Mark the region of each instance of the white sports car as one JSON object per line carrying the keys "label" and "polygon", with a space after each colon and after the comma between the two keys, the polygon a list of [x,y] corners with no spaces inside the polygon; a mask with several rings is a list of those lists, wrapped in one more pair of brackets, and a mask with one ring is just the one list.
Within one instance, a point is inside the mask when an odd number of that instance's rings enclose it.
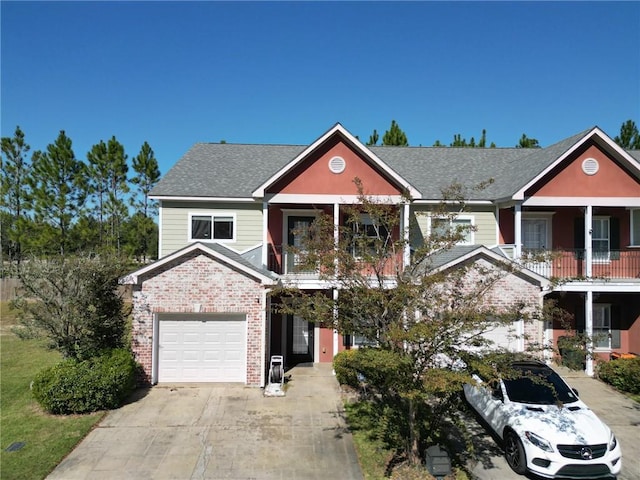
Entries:
{"label": "white sports car", "polygon": [[518,474],[523,474],[528,470],[540,476],[550,478],[558,477],[580,479],[613,478],[621,471],[621,449],[613,433],[578,397],[576,391],[570,388],[558,374],[545,364],[537,361],[513,362],[513,372],[507,378],[487,384],[475,374],[476,385],[464,385],[464,396],[471,406],[503,441],[506,459],[511,468]]}

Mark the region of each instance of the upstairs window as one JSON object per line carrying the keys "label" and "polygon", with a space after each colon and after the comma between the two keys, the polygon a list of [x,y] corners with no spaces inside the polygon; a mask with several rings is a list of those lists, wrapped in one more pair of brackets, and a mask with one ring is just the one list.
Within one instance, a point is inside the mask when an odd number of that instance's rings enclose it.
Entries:
{"label": "upstairs window", "polygon": [[190,214],[190,228],[189,241],[233,241],[235,237],[234,226],[235,220],[233,215],[225,214]]}
{"label": "upstairs window", "polygon": [[452,219],[450,218],[444,218],[432,217],[431,222],[431,231],[433,235],[442,236],[446,236],[450,234],[457,234],[461,236],[460,240],[456,243],[464,245],[472,245],[474,241],[473,236],[473,219],[470,217],[465,217],[461,216]]}
{"label": "upstairs window", "polygon": [[385,252],[377,252],[377,248],[385,249],[389,241],[389,234],[386,228],[381,225],[377,225],[369,215],[361,215],[360,222],[352,224],[353,234],[353,240],[352,249],[354,257],[361,258],[367,255],[374,255]]}

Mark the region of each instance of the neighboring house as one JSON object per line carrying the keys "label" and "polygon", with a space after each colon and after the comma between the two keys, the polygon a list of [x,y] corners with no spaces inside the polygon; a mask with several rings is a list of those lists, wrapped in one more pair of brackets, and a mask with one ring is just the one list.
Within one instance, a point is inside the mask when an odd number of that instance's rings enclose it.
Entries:
{"label": "neighboring house", "polygon": [[[509,257],[522,265],[495,294],[496,302],[525,297],[538,304],[545,297],[555,299],[575,316],[574,329],[599,334],[596,349],[605,360],[614,351],[640,353],[640,151],[624,151],[596,127],[543,149],[477,148],[367,147],[338,123],[308,146],[271,145],[195,144],[153,189],[150,198],[160,201],[160,259],[122,279],[133,286],[133,349],[150,382],[197,382],[234,381],[263,386],[270,355],[283,355],[288,367],[303,362],[330,362],[337,352],[364,339],[339,336],[338,332],[296,317],[283,318],[272,312],[270,290],[275,284],[295,281],[303,289],[332,291],[315,275],[294,272],[296,258],[285,247],[299,243],[294,231],[311,223],[320,211],[332,215],[337,226],[344,221],[344,206],[359,201],[353,178],[360,177],[368,197],[397,204],[403,223],[399,235],[405,235],[415,247],[443,222],[430,214],[442,199],[442,189],[454,183],[474,185],[491,180],[483,190],[468,190],[466,211],[452,222],[474,226],[462,243],[439,258],[437,268],[453,268],[462,262],[479,261],[497,264]],[[529,341],[552,345],[565,331],[561,325],[515,323],[512,329],[519,335],[515,340],[504,331],[495,332],[494,339],[503,346],[522,351]],[[411,253],[408,247],[402,258],[408,263]],[[401,192],[408,192],[411,200],[405,203]],[[530,256],[534,252],[553,253],[547,256]],[[592,373],[592,362],[587,363],[587,373]]]}

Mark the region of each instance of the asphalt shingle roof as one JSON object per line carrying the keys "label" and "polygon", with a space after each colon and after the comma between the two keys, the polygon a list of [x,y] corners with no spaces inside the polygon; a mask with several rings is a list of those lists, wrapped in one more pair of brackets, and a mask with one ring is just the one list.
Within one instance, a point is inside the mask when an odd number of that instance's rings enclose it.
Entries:
{"label": "asphalt shingle roof", "polygon": [[[466,198],[470,200],[494,200],[510,197],[543,171],[591,130],[586,130],[548,147],[535,149],[505,148],[402,147],[384,146],[369,147],[372,152],[420,192],[424,199],[442,199],[442,190],[455,182],[470,187],[492,180],[484,189],[477,191],[470,190]],[[198,143],[192,147],[160,181],[152,191],[151,196],[250,198],[253,191],[304,151],[309,145],[265,145]],[[640,160],[640,151],[628,151],[634,158]]]}

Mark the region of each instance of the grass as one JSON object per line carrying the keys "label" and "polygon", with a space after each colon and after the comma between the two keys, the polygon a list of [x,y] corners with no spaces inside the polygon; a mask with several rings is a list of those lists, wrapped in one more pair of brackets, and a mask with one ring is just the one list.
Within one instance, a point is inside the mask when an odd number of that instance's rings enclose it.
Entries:
{"label": "grass", "polygon": [[[31,394],[30,383],[37,372],[60,361],[59,353],[47,349],[39,340],[21,340],[11,332],[11,326],[15,324],[15,311],[11,311],[7,302],[0,302],[0,474],[2,478],[17,480],[29,480],[45,478],[55,467],[93,427],[104,416],[103,411],[88,415],[53,416],[43,412]],[[24,442],[25,446],[19,450],[8,453],[5,449],[15,442]]]}

